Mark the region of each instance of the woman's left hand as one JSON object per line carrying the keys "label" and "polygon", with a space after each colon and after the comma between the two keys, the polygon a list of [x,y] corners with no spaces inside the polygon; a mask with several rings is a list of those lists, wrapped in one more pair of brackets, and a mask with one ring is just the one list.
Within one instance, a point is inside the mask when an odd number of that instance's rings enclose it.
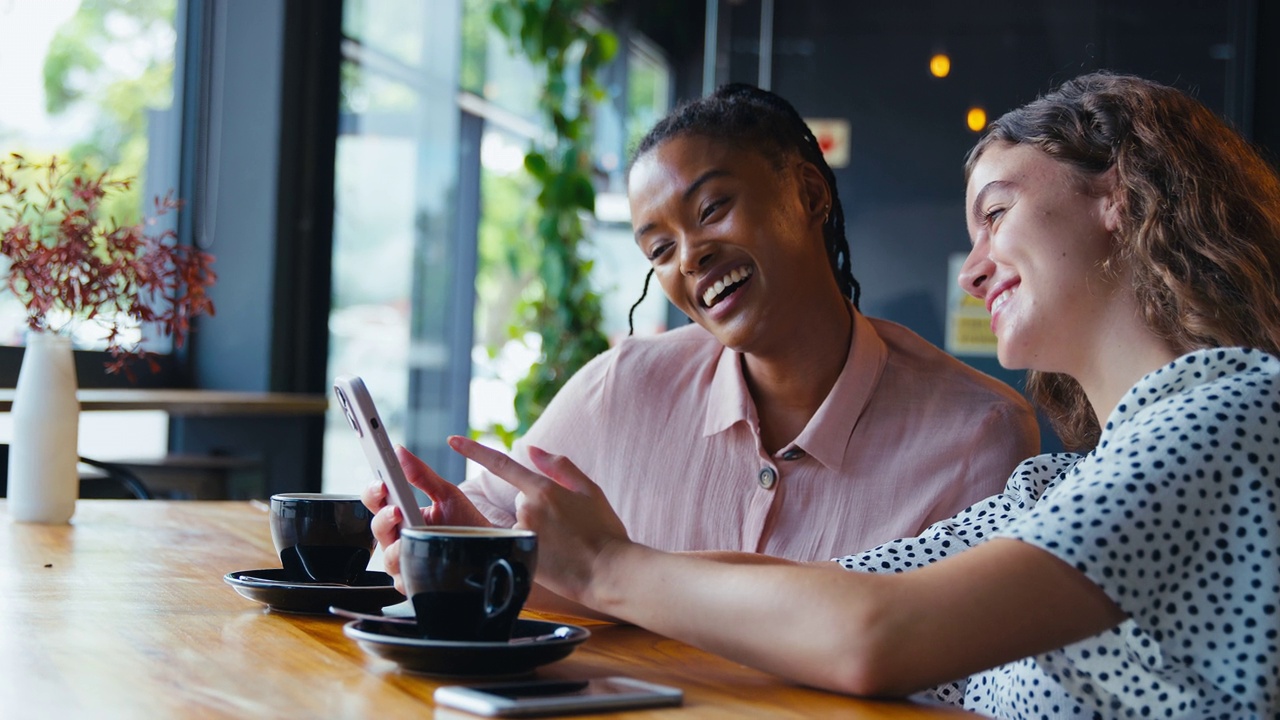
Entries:
{"label": "woman's left hand", "polygon": [[592,580],[599,563],[614,549],[630,543],[624,526],[598,486],[566,457],[547,453],[536,447],[529,447],[530,457],[540,474],[521,465],[503,453],[461,436],[453,436],[448,439],[451,448],[482,466],[518,489],[516,527],[533,530],[538,536],[537,581],[555,593],[590,606]]}

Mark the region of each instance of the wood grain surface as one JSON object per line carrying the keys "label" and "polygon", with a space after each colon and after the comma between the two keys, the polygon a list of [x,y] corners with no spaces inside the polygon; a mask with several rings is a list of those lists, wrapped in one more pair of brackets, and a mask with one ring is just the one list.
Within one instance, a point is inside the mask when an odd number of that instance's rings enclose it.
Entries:
{"label": "wood grain surface", "polygon": [[[460,682],[402,672],[392,663],[367,654],[344,635],[340,618],[277,613],[236,593],[222,578],[228,572],[280,566],[270,540],[265,506],[255,502],[80,500],[71,525],[50,526],[13,523],[0,500],[0,718],[24,718],[454,718],[460,720],[476,716],[432,707],[431,694],[438,685]],[[684,707],[607,714],[608,718],[889,718],[894,719],[959,717],[964,713],[904,703],[861,700],[801,687],[635,627],[594,624],[591,638],[567,659],[539,669],[532,677],[561,678],[625,675],[684,689]]]}

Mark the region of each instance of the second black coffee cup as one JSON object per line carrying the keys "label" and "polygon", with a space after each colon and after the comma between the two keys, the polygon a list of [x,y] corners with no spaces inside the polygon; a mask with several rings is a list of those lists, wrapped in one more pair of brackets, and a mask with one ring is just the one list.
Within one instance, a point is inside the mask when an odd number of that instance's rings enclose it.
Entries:
{"label": "second black coffee cup", "polygon": [[294,582],[354,583],[366,569],[376,544],[371,528],[372,514],[362,503],[358,495],[349,494],[303,493],[274,494],[270,500],[270,522],[271,534],[287,578]]}
{"label": "second black coffee cup", "polygon": [[530,591],[536,566],[537,540],[533,531],[498,528],[437,526],[402,528],[400,538],[400,568],[407,595],[413,604],[420,632],[429,639],[459,641],[502,642],[509,640],[516,619]]}

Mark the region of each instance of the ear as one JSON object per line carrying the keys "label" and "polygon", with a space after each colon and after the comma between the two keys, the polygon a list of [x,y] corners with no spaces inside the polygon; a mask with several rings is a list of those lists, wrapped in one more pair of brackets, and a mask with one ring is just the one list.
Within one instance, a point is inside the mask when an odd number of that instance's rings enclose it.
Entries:
{"label": "ear", "polygon": [[1113,234],[1118,232],[1121,223],[1120,206],[1120,194],[1117,168],[1113,166],[1098,177],[1098,189],[1102,202],[1102,219],[1106,230]]}
{"label": "ear", "polygon": [[814,164],[807,162],[802,162],[799,166],[799,182],[802,200],[806,213],[816,217],[820,222],[824,221],[831,209],[831,191],[821,171]]}

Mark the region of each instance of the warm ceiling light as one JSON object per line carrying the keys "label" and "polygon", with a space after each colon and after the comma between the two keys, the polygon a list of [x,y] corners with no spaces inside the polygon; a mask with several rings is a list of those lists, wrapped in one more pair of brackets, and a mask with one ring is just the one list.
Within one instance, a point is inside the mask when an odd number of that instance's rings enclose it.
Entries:
{"label": "warm ceiling light", "polygon": [[982,131],[987,126],[987,116],[985,110],[980,107],[973,107],[968,110],[967,117],[967,125],[970,130],[974,132]]}
{"label": "warm ceiling light", "polygon": [[940,53],[934,55],[930,60],[929,65],[930,71],[933,76],[941,78],[945,77],[950,73],[951,63],[949,56],[945,54]]}

